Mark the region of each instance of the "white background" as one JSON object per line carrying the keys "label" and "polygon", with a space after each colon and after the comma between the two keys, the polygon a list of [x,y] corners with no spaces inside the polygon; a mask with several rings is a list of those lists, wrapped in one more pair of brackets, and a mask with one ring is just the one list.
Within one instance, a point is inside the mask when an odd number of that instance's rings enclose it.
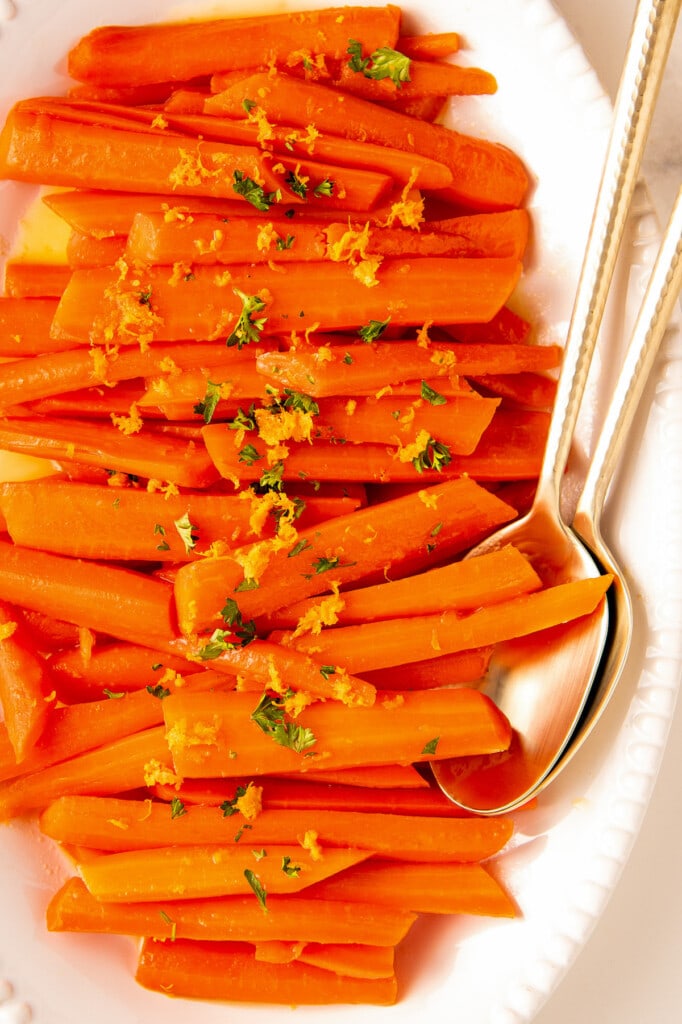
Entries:
{"label": "white background", "polygon": [[[677,1024],[682,1018],[682,885],[679,878],[682,859],[682,706],[678,706],[667,750],[644,825],[620,881],[591,938],[566,977],[533,1024]],[[676,34],[645,159],[644,173],[662,223],[666,220],[682,176],[682,24]],[[555,6],[570,25],[609,94],[615,96],[636,0],[554,0]]]}

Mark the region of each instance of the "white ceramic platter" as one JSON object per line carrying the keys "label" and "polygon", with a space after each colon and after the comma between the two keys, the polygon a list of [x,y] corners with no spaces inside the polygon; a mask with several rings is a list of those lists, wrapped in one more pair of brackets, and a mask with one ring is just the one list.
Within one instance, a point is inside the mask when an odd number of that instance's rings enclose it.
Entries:
{"label": "white ceramic platter", "polygon": [[[618,877],[643,816],[661,758],[676,695],[682,657],[679,634],[682,471],[682,352],[679,333],[670,331],[607,510],[604,533],[626,569],[634,594],[637,623],[632,657],[618,691],[591,743],[577,756],[534,811],[521,815],[513,848],[501,858],[498,869],[519,903],[520,918],[499,923],[467,918],[420,921],[400,950],[401,1001],[394,1008],[278,1008],[188,1003],[146,993],[132,980],[136,952],[130,939],[46,934],[43,921],[44,906],[65,872],[52,847],[24,823],[0,829],[0,1024],[81,1024],[94,1018],[101,1024],[210,1024],[227,1019],[233,1024],[275,1024],[296,1019],[304,1024],[415,1024],[520,1024],[531,1021],[585,942]],[[414,0],[403,5],[410,31],[459,30],[467,43],[460,60],[490,69],[498,77],[498,95],[456,102],[451,117],[456,128],[505,142],[521,153],[536,179],[530,201],[535,231],[526,275],[515,299],[517,308],[537,322],[539,341],[564,340],[609,126],[610,108],[581,52],[547,0]],[[17,98],[63,90],[63,56],[79,36],[98,24],[149,21],[185,15],[254,12],[253,6],[234,0],[212,5],[172,5],[164,0],[0,0],[0,118]],[[587,452],[602,409],[624,327],[632,318],[656,250],[657,227],[643,189],[636,202],[615,298],[589,394],[581,441]],[[20,217],[35,194],[30,188],[0,182],[0,236],[10,243]],[[287,5],[279,3],[258,9],[283,10]]]}

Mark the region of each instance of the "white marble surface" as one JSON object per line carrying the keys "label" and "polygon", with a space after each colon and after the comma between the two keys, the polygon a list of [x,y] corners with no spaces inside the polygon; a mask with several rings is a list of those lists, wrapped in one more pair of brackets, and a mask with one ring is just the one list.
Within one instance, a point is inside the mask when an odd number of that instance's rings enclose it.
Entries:
{"label": "white marble surface", "polygon": [[[679,866],[682,861],[682,705],[679,701],[666,753],[647,815],[627,866],[601,920],[567,976],[539,1014],[534,1024],[645,1024],[677,1024],[682,1018],[682,887],[679,880]],[[675,37],[646,154],[644,173],[660,218],[665,222],[682,179],[682,24]],[[575,32],[607,91],[614,97],[636,0],[554,0],[555,5]]]}

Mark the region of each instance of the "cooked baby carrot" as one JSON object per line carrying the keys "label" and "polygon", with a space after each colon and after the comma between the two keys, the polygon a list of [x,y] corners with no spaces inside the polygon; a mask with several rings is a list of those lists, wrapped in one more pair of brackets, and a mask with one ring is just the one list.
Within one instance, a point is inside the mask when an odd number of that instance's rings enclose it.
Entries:
{"label": "cooked baby carrot", "polygon": [[[216,625],[226,595],[237,593],[241,614],[247,618],[271,612],[277,608],[312,595],[330,591],[330,579],[344,585],[377,572],[395,571],[407,559],[441,560],[467,548],[492,527],[513,517],[510,508],[472,481],[463,478],[438,485],[377,506],[371,506],[299,532],[297,539],[287,546],[262,544],[239,550],[233,555],[194,562],[180,568],[175,581],[175,598],[181,630],[188,634]],[[259,587],[244,590],[244,579],[258,579]]]}
{"label": "cooked baby carrot", "polygon": [[5,269],[5,293],[8,297],[21,298],[57,298],[61,296],[71,273],[70,266],[58,264],[41,264],[15,260],[7,261]]}
{"label": "cooked baby carrot", "polygon": [[364,860],[370,855],[366,851],[350,848],[326,848],[322,859],[316,860],[299,844],[270,844],[265,857],[255,860],[249,840],[244,844],[175,846],[107,854],[90,863],[80,864],[81,876],[90,893],[98,899],[107,902],[163,901],[170,899],[191,899],[249,894],[254,890],[248,876],[255,876],[266,893],[280,893],[290,895]]}
{"label": "cooked baby carrot", "polygon": [[286,60],[292,52],[302,49],[334,59],[344,59],[349,39],[358,38],[370,51],[382,46],[393,46],[397,40],[400,12],[397,7],[388,6],[383,8],[347,7],[255,17],[247,17],[123,27],[101,27],[82,38],[70,52],[68,60],[69,74],[78,80],[109,87],[136,86],[165,81],[184,81],[222,69],[258,66],[264,60]]}
{"label": "cooked baby carrot", "polygon": [[[488,753],[507,749],[511,733],[507,722],[488,699],[474,690],[438,690],[402,694],[399,698],[362,708],[341,706],[340,702],[317,703],[303,710],[293,723],[284,721],[290,745],[280,745],[256,723],[262,716],[252,693],[211,694],[173,695],[163,701],[168,740],[177,774],[185,778],[272,774],[368,764],[407,763],[463,755],[470,750]],[[291,746],[311,745],[301,754]],[[281,707],[273,712],[282,719]],[[238,753],[236,758],[230,758],[230,751]]]}
{"label": "cooked baby carrot", "polygon": [[160,908],[158,903],[107,903],[93,898],[80,878],[70,878],[53,897],[47,909],[47,926],[49,931],[81,931],[136,935],[164,939],[203,939],[215,941],[238,940],[246,942],[286,941],[351,943],[366,942],[378,946],[393,947],[403,938],[416,918],[411,912],[356,902],[343,903],[339,901],[327,904],[321,900],[309,900],[304,895],[290,896],[273,894],[266,899],[268,912],[264,913],[252,895],[195,900],[169,900]]}
{"label": "cooked baby carrot", "polygon": [[41,816],[41,831],[57,841],[110,852],[178,846],[220,845],[229,849],[232,843],[244,843],[241,829],[246,819],[249,823],[248,845],[267,848],[273,845],[292,845],[314,832],[320,845],[323,859],[330,848],[346,848],[352,845],[392,859],[425,862],[473,862],[485,859],[500,851],[512,835],[513,827],[510,818],[426,817],[322,809],[300,810],[261,810],[256,817],[224,817],[218,808],[197,806],[186,808],[186,813],[173,818],[167,804],[153,803],[150,808],[142,801],[111,798],[70,796],[55,801]]}
{"label": "cooked baby carrot", "polygon": [[135,979],[146,988],[187,998],[199,998],[229,1001],[301,1005],[334,1003],[392,1005],[398,998],[396,977],[376,979],[352,978],[302,963],[272,964],[264,971],[249,946],[236,943],[208,943],[179,940],[174,943],[155,943],[148,940],[143,944]]}
{"label": "cooked baby carrot", "polygon": [[[201,443],[157,435],[145,431],[135,434],[125,434],[114,425],[73,419],[36,419],[25,417],[3,420],[0,424],[0,449],[61,461],[74,461],[83,465],[108,469],[143,477],[148,480],[165,481],[175,485],[201,489],[215,482],[219,474]],[[132,416],[125,419],[134,427],[139,421]]]}
{"label": "cooked baby carrot", "polygon": [[394,976],[394,950],[388,947],[374,946],[366,944],[330,944],[270,941],[257,943],[255,949],[256,960],[268,964],[284,964],[294,962],[312,965],[345,977],[373,979],[390,978]]}
{"label": "cooked baby carrot", "polygon": [[45,728],[48,718],[49,706],[45,700],[49,692],[49,679],[44,662],[33,645],[30,635],[18,611],[4,601],[0,601],[0,702],[9,739],[18,763],[29,757]]}
{"label": "cooked baby carrot", "polygon": [[[97,342],[103,336],[117,342],[135,341],[139,332],[139,294],[150,295],[144,329],[149,341],[227,338],[244,312],[245,301],[238,296],[266,296],[261,307],[267,333],[356,328],[372,319],[385,320],[389,315],[396,326],[415,325],[489,320],[508,299],[519,278],[521,267],[517,260],[424,258],[411,261],[386,259],[377,269],[378,286],[369,288],[347,263],[325,262],[316,267],[316,289],[309,289],[305,265],[290,263],[284,267],[259,269],[256,289],[252,269],[240,265],[222,273],[211,267],[196,267],[190,279],[170,284],[167,268],[155,268],[139,275],[139,287],[120,279],[120,271],[104,268],[74,271],[56,311],[52,326],[54,337]],[[130,309],[132,297],[138,303],[134,334],[130,330]],[[486,373],[490,365],[476,367]]]}
{"label": "cooked baby carrot", "polygon": [[367,672],[364,677],[380,690],[392,691],[428,689],[439,686],[451,686],[458,683],[472,683],[484,678],[492,655],[492,645],[442,656],[437,659],[413,662],[399,666]]}
{"label": "cooked baby carrot", "polygon": [[67,244],[66,252],[68,264],[71,269],[113,265],[125,254],[126,236],[116,236],[101,238],[96,238],[91,235],[77,232],[72,232]]}
{"label": "cooked baby carrot", "polygon": [[22,299],[0,296],[0,355],[19,358],[44,352],[61,350],[72,347],[72,343],[65,340],[61,342],[50,338],[50,328],[57,305],[57,298]]}
{"label": "cooked baby carrot", "polygon": [[441,59],[452,55],[460,49],[460,35],[455,32],[445,32],[443,33],[429,33],[409,36],[401,35],[396,46],[397,50],[410,58],[423,59]]}
{"label": "cooked baby carrot", "polygon": [[527,635],[593,612],[613,579],[608,574],[596,578],[565,583],[477,610],[465,616],[447,612],[441,614],[383,621],[331,630],[313,638],[299,638],[291,641],[299,650],[315,649],[315,658],[343,665],[350,672],[360,673],[413,661],[437,658],[441,655]]}

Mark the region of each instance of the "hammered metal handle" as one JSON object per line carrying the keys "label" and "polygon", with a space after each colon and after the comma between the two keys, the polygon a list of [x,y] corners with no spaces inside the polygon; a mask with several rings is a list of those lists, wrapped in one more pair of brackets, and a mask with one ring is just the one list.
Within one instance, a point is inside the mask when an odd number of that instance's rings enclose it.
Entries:
{"label": "hammered metal handle", "polygon": [[609,143],[563,357],[563,362],[538,487],[537,503],[547,503],[558,512],[560,491],[577,417],[637,179],[650,124],[682,0],[639,0],[635,16],[615,106]]}

